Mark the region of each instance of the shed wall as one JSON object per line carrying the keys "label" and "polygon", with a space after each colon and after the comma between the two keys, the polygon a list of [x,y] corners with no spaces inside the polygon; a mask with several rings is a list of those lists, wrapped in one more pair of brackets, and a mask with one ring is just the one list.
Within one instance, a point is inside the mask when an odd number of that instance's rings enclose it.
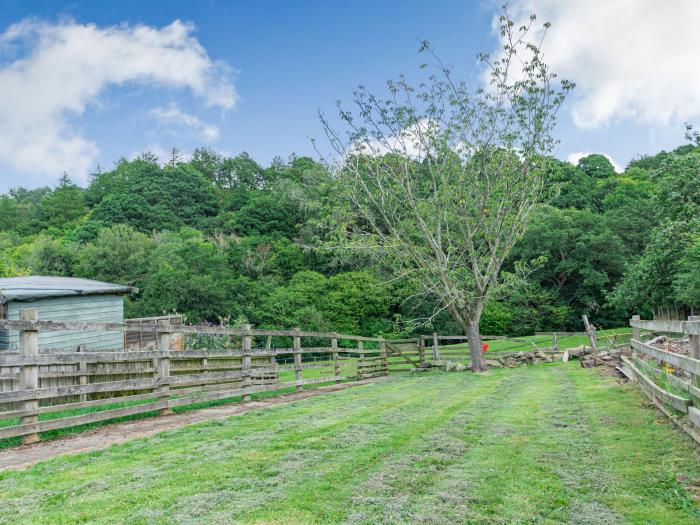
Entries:
{"label": "shed wall", "polygon": [[[20,310],[32,308],[38,309],[39,319],[43,320],[66,321],[123,322],[123,295],[109,294],[107,295],[94,295],[74,296],[50,298],[27,302],[14,301],[7,303],[7,320],[20,320]],[[124,346],[123,332],[114,332],[91,330],[87,331],[47,331],[39,333],[39,350],[50,349],[73,349],[82,345],[88,350],[122,350]],[[19,331],[0,331],[0,349],[7,349],[14,350],[18,348],[19,338]]]}

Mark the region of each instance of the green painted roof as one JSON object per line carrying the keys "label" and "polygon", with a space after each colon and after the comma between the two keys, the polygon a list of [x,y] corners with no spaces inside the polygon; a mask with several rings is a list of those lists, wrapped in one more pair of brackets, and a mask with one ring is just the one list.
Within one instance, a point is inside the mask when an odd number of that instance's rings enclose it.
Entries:
{"label": "green painted roof", "polygon": [[12,301],[31,301],[44,298],[70,296],[105,294],[125,294],[137,290],[131,287],[87,279],[49,276],[27,276],[24,277],[0,278],[0,304]]}

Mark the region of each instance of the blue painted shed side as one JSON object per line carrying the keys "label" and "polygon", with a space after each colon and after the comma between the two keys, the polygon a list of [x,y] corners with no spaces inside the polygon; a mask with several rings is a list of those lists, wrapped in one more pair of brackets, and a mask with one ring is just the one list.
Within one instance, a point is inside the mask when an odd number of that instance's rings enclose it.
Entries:
{"label": "blue painted shed side", "polygon": [[[103,295],[79,295],[47,298],[30,301],[10,301],[6,303],[6,319],[11,320],[20,320],[20,310],[32,308],[38,309],[39,320],[69,321],[74,320],[98,322],[123,322],[123,296],[119,294],[105,294]],[[123,332],[93,331],[60,331],[39,333],[39,349],[74,349],[81,345],[87,350],[124,350]],[[0,331],[0,349],[18,349],[19,333],[15,331]]]}

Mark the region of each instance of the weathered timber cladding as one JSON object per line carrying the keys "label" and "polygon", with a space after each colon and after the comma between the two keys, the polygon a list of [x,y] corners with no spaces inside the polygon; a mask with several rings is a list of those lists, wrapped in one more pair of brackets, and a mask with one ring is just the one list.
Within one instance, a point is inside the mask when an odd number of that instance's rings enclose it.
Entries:
{"label": "weathered timber cladding", "polygon": [[[29,302],[11,301],[6,306],[6,319],[11,320],[20,320],[20,311],[28,308],[37,309],[39,320],[67,321],[78,320],[92,322],[121,322],[123,318],[123,299],[122,295],[91,295],[47,298]],[[76,350],[79,346],[89,351],[102,350],[122,350],[125,346],[122,332],[99,330],[83,330],[81,331],[42,331],[39,335],[39,349],[69,349]],[[17,350],[19,346],[19,332],[15,330],[0,330],[0,350]]]}

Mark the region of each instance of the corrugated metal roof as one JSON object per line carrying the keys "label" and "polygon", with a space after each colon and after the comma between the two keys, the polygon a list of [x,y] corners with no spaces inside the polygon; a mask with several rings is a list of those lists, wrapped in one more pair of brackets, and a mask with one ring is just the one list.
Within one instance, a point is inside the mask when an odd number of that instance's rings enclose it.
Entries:
{"label": "corrugated metal roof", "polygon": [[0,278],[0,303],[12,301],[30,301],[44,298],[81,295],[110,294],[124,294],[137,290],[131,287],[87,279],[63,277],[43,276],[29,276],[25,277]]}

